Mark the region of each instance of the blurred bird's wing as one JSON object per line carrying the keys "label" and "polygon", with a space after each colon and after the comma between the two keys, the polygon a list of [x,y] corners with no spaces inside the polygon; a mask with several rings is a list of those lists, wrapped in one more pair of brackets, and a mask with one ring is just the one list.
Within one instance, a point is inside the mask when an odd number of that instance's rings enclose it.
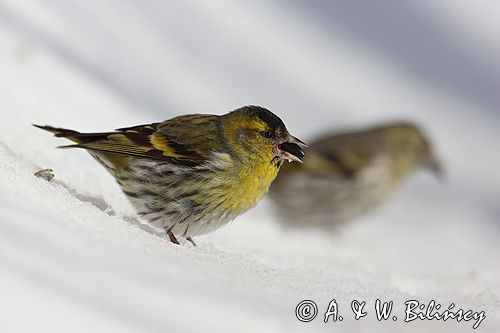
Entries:
{"label": "blurred bird's wing", "polygon": [[80,133],[75,131],[56,128],[48,126],[36,126],[54,133],[57,137],[65,137],[77,143],[76,144],[61,147],[64,148],[80,148],[108,153],[112,153],[158,160],[186,166],[195,166],[203,163],[210,155],[209,147],[215,145],[207,134],[217,130],[217,116],[203,115],[189,115],[171,119],[161,123],[155,123],[125,128],[121,128],[114,132],[96,133]]}
{"label": "blurred bird's wing", "polygon": [[353,177],[373,162],[377,157],[377,149],[373,149],[373,145],[379,145],[378,140],[371,140],[369,143],[366,139],[360,140],[355,137],[345,137],[340,135],[311,144],[310,149],[310,155],[317,155],[318,163],[323,163],[322,169],[330,169],[329,173],[341,174],[346,177]]}

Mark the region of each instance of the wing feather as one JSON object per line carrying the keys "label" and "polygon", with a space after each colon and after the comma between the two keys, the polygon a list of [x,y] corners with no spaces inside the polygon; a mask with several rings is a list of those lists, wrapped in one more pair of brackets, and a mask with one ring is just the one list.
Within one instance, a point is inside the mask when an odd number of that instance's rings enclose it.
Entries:
{"label": "wing feather", "polygon": [[219,116],[205,115],[187,115],[174,118],[161,123],[156,123],[117,129],[117,132],[101,133],[88,133],[68,132],[67,138],[77,142],[77,144],[62,147],[67,148],[80,148],[104,152],[127,155],[136,157],[154,159],[181,165],[192,166],[199,165],[208,159],[217,147],[214,143],[219,139],[217,122]]}

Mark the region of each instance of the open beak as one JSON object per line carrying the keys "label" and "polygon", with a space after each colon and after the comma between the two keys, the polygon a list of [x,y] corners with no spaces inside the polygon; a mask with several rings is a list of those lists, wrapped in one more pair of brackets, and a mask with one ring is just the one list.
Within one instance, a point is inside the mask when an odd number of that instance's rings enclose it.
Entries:
{"label": "open beak", "polygon": [[308,146],[304,142],[297,138],[293,136],[289,135],[288,141],[282,143],[277,146],[278,154],[281,159],[285,159],[289,161],[289,162],[294,161],[302,163],[301,159],[305,157],[305,154],[302,148]]}

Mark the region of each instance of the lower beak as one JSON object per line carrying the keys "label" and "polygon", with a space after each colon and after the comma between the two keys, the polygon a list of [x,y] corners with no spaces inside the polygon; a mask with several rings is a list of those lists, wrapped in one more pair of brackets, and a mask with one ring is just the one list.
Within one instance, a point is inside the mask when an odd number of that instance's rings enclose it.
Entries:
{"label": "lower beak", "polygon": [[277,146],[278,150],[278,154],[281,159],[285,159],[289,161],[289,162],[294,161],[302,163],[301,158],[305,158],[305,154],[302,148],[308,146],[304,142],[296,138],[297,137],[290,136],[288,141],[282,143]]}

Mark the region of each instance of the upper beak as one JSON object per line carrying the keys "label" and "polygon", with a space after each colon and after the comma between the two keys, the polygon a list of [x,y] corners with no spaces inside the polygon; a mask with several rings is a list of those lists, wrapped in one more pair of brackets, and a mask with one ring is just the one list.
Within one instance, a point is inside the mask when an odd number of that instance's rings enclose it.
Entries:
{"label": "upper beak", "polygon": [[301,140],[291,135],[289,136],[289,140],[288,142],[296,144],[302,147],[308,147],[308,145]]}
{"label": "upper beak", "polygon": [[293,136],[289,135],[288,140],[278,145],[278,153],[282,159],[286,159],[290,162],[295,161],[302,163],[301,158],[305,158],[305,154],[302,148],[308,146],[304,142],[297,138]]}

